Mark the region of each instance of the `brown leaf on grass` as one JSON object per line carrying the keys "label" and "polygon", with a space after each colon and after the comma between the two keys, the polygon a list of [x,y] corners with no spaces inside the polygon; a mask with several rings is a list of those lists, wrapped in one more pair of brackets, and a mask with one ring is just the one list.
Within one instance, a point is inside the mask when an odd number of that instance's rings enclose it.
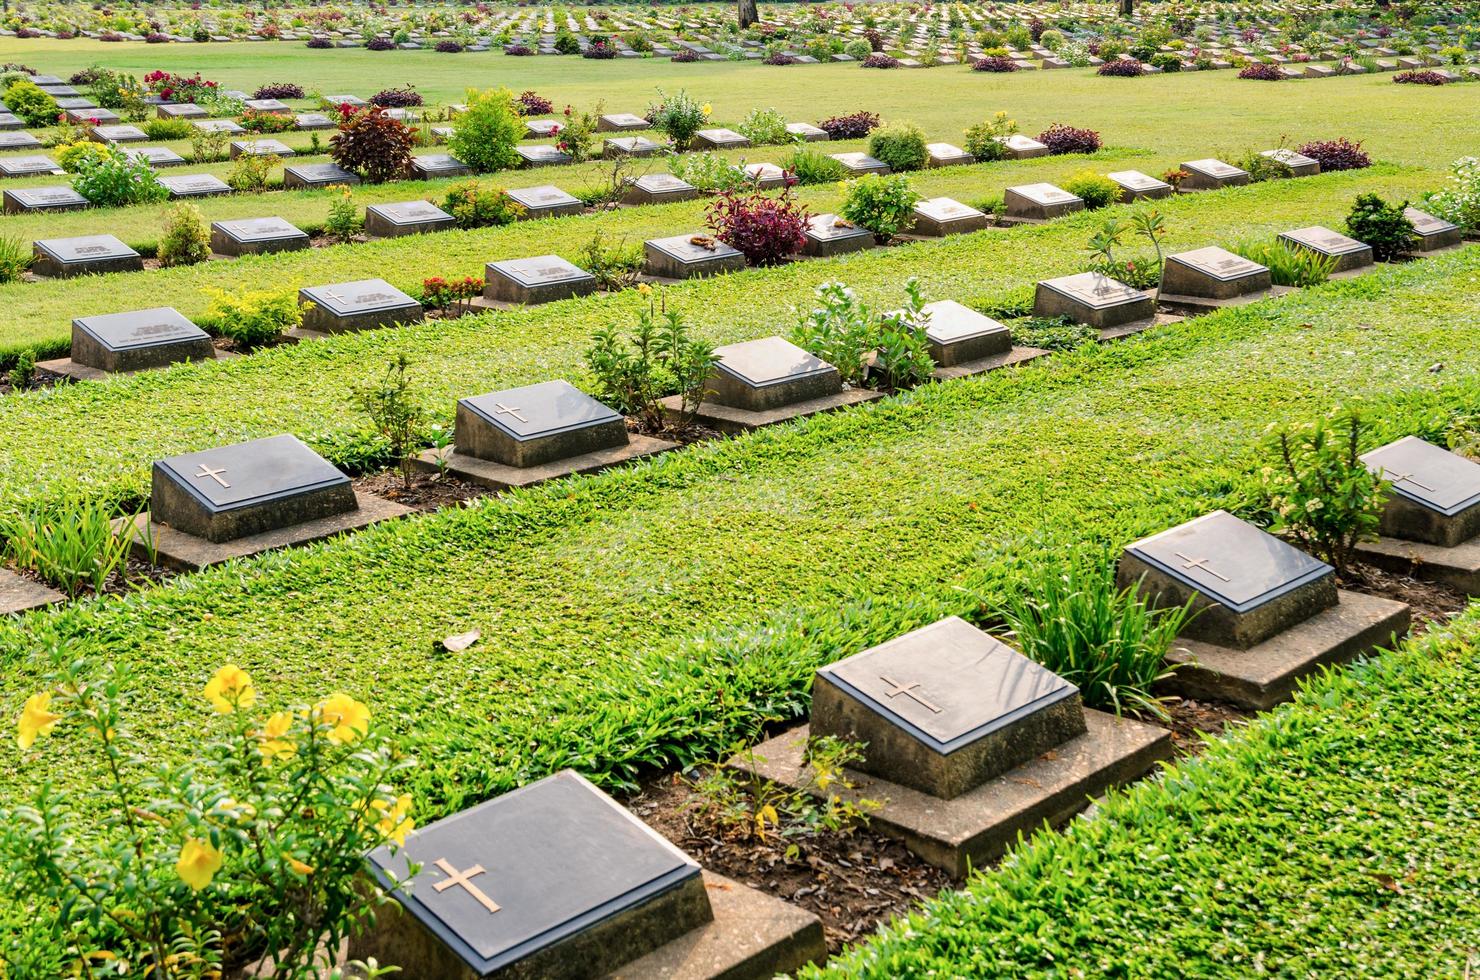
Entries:
{"label": "brown leaf on grass", "polygon": [[481,638],[481,631],[476,629],[467,632],[446,637],[439,644],[440,648],[448,652],[460,652],[466,650]]}

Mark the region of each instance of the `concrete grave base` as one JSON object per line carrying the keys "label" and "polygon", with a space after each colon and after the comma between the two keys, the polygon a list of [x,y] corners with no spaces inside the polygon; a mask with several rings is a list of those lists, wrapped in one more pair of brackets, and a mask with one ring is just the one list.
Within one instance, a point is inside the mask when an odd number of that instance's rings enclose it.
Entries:
{"label": "concrete grave base", "polygon": [[1370,263],[1366,265],[1354,268],[1336,271],[1330,274],[1329,281],[1335,281],[1351,279],[1370,274],[1384,268],[1391,268],[1393,263]]}
{"label": "concrete grave base", "polygon": [[1365,541],[1357,546],[1357,553],[1363,561],[1389,571],[1450,586],[1471,595],[1480,595],[1480,536],[1451,547],[1403,540],[1380,536],[1376,541]]}
{"label": "concrete grave base", "polygon": [[1195,296],[1164,293],[1158,296],[1158,306],[1171,312],[1187,315],[1196,315],[1233,307],[1239,307],[1266,300],[1283,296],[1295,291],[1296,287],[1280,286],[1273,286],[1266,290],[1223,299]]}
{"label": "concrete grave base", "polygon": [[[737,408],[706,401],[700,408],[694,421],[727,434],[740,434],[760,428],[851,406],[884,397],[881,392],[857,388],[849,388],[837,393],[760,411]],[[661,400],[669,418],[678,419],[681,409],[681,396],[671,396]]]}
{"label": "concrete grave base", "polygon": [[143,271],[143,259],[138,254],[64,264],[38,252],[31,266],[31,271],[35,276],[47,278],[68,278],[87,275],[120,272]]}
{"label": "concrete grave base", "polygon": [[393,309],[373,311],[357,314],[339,315],[313,302],[300,294],[300,302],[305,304],[301,330],[306,334],[332,335],[399,326],[422,321],[424,317],[424,309],[418,304]]}
{"label": "concrete grave base", "polygon": [[1186,318],[1179,315],[1159,313],[1152,317],[1140,319],[1099,330],[1099,341],[1104,342],[1120,339],[1160,326],[1181,322]]}
{"label": "concrete grave base", "polygon": [[[47,373],[77,381],[97,381],[116,376],[140,373],[136,371],[107,372],[100,369],[78,363],[69,358],[61,358],[37,363],[36,368]],[[233,359],[241,355],[232,352],[216,351],[213,359],[222,360]],[[140,370],[157,370],[170,365],[162,365],[158,368],[146,368]]]}
{"label": "concrete grave base", "polygon": [[1168,663],[1184,665],[1169,678],[1157,684],[1157,691],[1192,698],[1224,701],[1253,710],[1266,710],[1290,698],[1299,681],[1326,666],[1348,662],[1407,633],[1410,623],[1410,610],[1407,604],[1339,589],[1339,603],[1245,650],[1200,641],[1177,639],[1167,657]]}
{"label": "concrete grave base", "polygon": [[445,471],[467,482],[493,490],[521,488],[576,474],[592,473],[638,459],[679,448],[679,444],[643,435],[631,434],[626,445],[595,451],[529,467],[516,467],[457,452],[451,447],[424,451],[416,457],[414,464],[419,471],[432,473]]}
{"label": "concrete grave base", "polygon": [[44,584],[25,577],[7,569],[0,568],[0,615],[7,615],[44,607],[65,601],[66,597],[63,593]]}
{"label": "concrete grave base", "polygon": [[[958,878],[1000,856],[1021,834],[1029,835],[1045,822],[1058,826],[1110,788],[1137,779],[1174,753],[1170,733],[1158,727],[1088,709],[1084,711],[1087,732],[1028,762],[949,801],[851,770],[847,774],[855,789],[836,791],[846,801],[869,799],[884,804],[870,814],[869,829],[900,840],[924,860]],[[802,756],[811,729],[804,725],[762,743],[753,751],[758,774],[783,786],[798,788],[809,780]],[[749,771],[749,756],[737,756],[728,765]]]}
{"label": "concrete grave base", "polygon": [[938,381],[949,380],[986,373],[998,369],[1015,366],[1048,355],[1050,351],[1033,347],[1015,346],[1008,351],[944,367],[938,367],[932,374],[932,379]]}
{"label": "concrete grave base", "polygon": [[[246,557],[271,550],[305,545],[412,513],[410,508],[373,495],[356,492],[357,509],[291,526],[218,543],[152,521],[147,511],[133,519],[138,532],[133,544],[135,556],[163,567],[194,571],[235,558]],[[128,519],[124,518],[114,523],[120,530]]]}

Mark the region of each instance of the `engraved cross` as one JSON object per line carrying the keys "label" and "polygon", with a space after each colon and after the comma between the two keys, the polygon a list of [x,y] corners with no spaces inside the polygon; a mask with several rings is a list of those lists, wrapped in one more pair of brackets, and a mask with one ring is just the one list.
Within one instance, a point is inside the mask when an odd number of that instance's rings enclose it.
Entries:
{"label": "engraved cross", "polygon": [[444,858],[438,858],[432,863],[448,876],[447,879],[436,883],[433,887],[439,894],[453,887],[461,887],[466,891],[491,913],[500,912],[500,906],[469,880],[486,872],[478,863],[463,871],[458,871]]}
{"label": "engraved cross", "polygon": [[1176,556],[1184,561],[1183,570],[1197,569],[1215,577],[1226,583],[1232,580],[1207,566],[1210,559],[1206,558],[1193,559],[1183,553],[1177,552]]}
{"label": "engraved cross", "polygon": [[520,414],[522,409],[515,407],[510,407],[500,403],[496,403],[494,415],[506,414],[510,415],[520,422],[527,423],[529,420]]}
{"label": "engraved cross", "polygon": [[1394,484],[1406,482],[1411,484],[1422,490],[1430,492],[1434,492],[1434,488],[1424,484],[1414,479],[1412,473],[1390,473],[1384,470],[1384,476]]}
{"label": "engraved cross", "polygon": [[201,471],[191,475],[196,478],[209,478],[214,480],[223,488],[230,488],[230,484],[220,477],[227,471],[223,468],[217,469],[212,469],[205,463],[200,463]]}
{"label": "engraved cross", "polygon": [[907,696],[933,713],[940,713],[943,709],[932,702],[916,691],[922,686],[918,683],[904,684],[886,675],[880,675],[880,680],[892,686],[893,690],[884,692],[885,696],[892,699],[898,696]]}

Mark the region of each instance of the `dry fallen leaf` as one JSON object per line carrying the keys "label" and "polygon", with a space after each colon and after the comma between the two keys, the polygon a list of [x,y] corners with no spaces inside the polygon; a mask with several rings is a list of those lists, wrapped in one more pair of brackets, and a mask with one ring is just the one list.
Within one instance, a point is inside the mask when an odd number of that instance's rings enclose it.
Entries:
{"label": "dry fallen leaf", "polygon": [[447,637],[441,641],[440,645],[442,649],[448,652],[460,652],[466,650],[481,638],[481,631],[476,629],[467,632]]}

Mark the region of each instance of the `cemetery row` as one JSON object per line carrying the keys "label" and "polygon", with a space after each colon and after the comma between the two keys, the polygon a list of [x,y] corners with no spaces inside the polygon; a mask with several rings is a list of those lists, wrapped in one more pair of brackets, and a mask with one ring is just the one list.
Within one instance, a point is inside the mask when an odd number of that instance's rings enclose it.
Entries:
{"label": "cemetery row", "polygon": [[[1428,334],[1412,300],[1474,273],[1474,252],[1388,274],[1382,295],[1310,294],[1289,317],[1225,313],[1190,349],[1165,336],[1100,361],[1100,377],[1055,389],[1048,371],[994,384],[937,387],[913,399],[709,451],[711,458],[685,453],[658,467],[672,480],[606,479],[524,499],[525,515],[490,506],[327,549],[356,554],[353,565],[421,572],[387,551],[424,552],[439,524],[459,540],[435,592],[442,605],[470,562],[486,587],[491,553],[511,554],[510,534],[550,538],[544,507],[615,489],[610,505],[664,519],[676,504],[699,528],[758,495],[775,503],[777,486],[831,457],[856,474],[870,457],[900,496],[888,524],[895,527],[962,490],[950,476],[923,490],[918,451],[955,432],[957,472],[998,481],[1002,470],[973,461],[1028,452],[1017,480],[1089,472],[1033,456],[1047,444],[1100,462],[1091,480],[1059,500],[1112,527],[1131,500],[1172,514],[1196,506],[1212,460],[1270,420],[1275,391],[1301,410],[1328,403],[1330,389],[1378,393],[1366,354],[1347,360],[1305,356],[1348,341],[1323,332],[1390,304],[1401,322],[1383,359],[1424,360],[1444,341]],[[369,858],[381,884],[392,885],[418,865],[413,885],[350,950],[429,976],[478,976],[523,967],[539,975],[597,976],[624,966],[635,975],[666,972],[683,962],[696,975],[768,976],[822,958],[817,919],[701,868],[576,774],[562,772],[408,832],[404,807],[380,834],[388,843]],[[798,664],[795,650],[753,650],[729,660],[793,661],[785,671],[812,685],[811,727],[868,741],[841,791],[883,800],[870,824],[958,874],[1024,831],[1080,810],[1088,787],[1123,783],[1147,771],[1168,754],[1164,730],[1087,708],[1084,691],[965,621],[933,610],[982,604],[968,589],[893,618],[917,621],[838,657],[837,632],[813,633]],[[1198,667],[1173,676],[1200,691],[1225,666],[1257,675],[1244,692],[1273,701],[1289,696],[1288,680],[1402,633],[1408,611],[1399,604],[1338,589],[1332,567],[1223,511],[1215,510],[1130,541],[1120,558],[1122,581],[1172,609],[1188,602],[1202,614],[1185,623],[1177,648],[1196,652]],[[1446,524],[1472,536],[1480,502],[1480,466],[1423,441],[1401,438],[1367,454],[1362,463],[1392,483],[1382,532],[1422,536]],[[1130,479],[1138,463],[1106,450],[1102,427],[1063,428],[1065,400],[1092,397],[1098,412],[1135,412],[1152,425],[1138,382],[1160,385],[1165,403],[1154,424],[1165,484],[1154,488]],[[876,512],[876,485],[856,499],[835,499],[827,524],[868,512],[868,550],[901,544]],[[784,785],[805,775],[798,747],[783,739],[763,747],[765,774]],[[1466,400],[1453,386],[1430,403],[1379,414],[1401,428]],[[731,489],[698,514],[688,496],[708,481],[690,482],[715,463]],[[144,597],[134,627],[151,632],[192,613]],[[1328,725],[1342,714],[1338,698],[1306,701],[1306,725]],[[220,644],[220,629],[267,631],[246,621],[204,624],[209,636],[181,638],[184,646]],[[1070,844],[1139,800],[1161,790],[1152,786],[1069,833]],[[763,544],[804,527],[796,511],[752,535]],[[86,609],[70,629],[92,628],[124,609],[117,604]],[[1235,360],[1252,373],[1238,393],[1213,382]],[[506,728],[498,739],[474,740],[483,766],[515,740]],[[242,612],[247,621],[311,596],[296,591]],[[940,596],[943,568],[911,570],[907,561],[894,574],[924,574],[931,585],[912,595]],[[213,681],[218,699],[249,688],[242,674],[223,674]],[[557,711],[529,717],[545,741],[560,738]],[[442,711],[472,723],[464,707],[426,707],[417,725],[432,727]],[[782,579],[823,580],[823,569],[774,565]],[[548,542],[518,559],[536,569],[560,547]],[[1291,810],[1250,802],[1251,817],[1277,821]],[[495,541],[467,534],[490,521],[505,525]],[[830,483],[813,471],[803,486],[811,500]],[[589,706],[575,722],[584,740],[595,733]],[[1230,474],[1248,464],[1245,452],[1217,465]],[[1188,869],[1185,889],[1202,889],[1201,870]],[[889,614],[876,607],[872,632],[891,625]],[[713,541],[697,540],[678,549],[712,553]],[[954,517],[931,533],[960,534]],[[812,594],[824,609],[836,609],[836,597]],[[960,500],[988,499],[979,483]],[[682,562],[666,545],[654,560]],[[775,452],[769,471],[755,462]]]}

